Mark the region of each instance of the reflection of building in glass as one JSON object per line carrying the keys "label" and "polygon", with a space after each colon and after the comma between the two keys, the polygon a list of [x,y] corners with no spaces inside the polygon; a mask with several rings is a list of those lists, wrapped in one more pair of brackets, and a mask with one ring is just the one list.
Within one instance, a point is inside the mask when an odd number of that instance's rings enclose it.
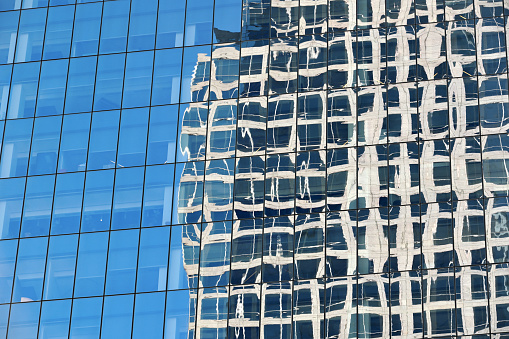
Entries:
{"label": "reflection of building in glass", "polygon": [[179,223],[194,223],[184,237],[186,269],[191,287],[202,287],[197,297],[196,333],[197,337],[273,338],[422,337],[498,333],[507,319],[507,265],[509,248],[504,239],[509,228],[506,216],[508,188],[506,118],[508,106],[505,47],[482,42],[503,34],[503,19],[483,17],[497,15],[496,5],[480,2],[439,4],[427,2],[359,3],[344,1],[286,1],[250,1],[244,3],[243,35],[246,39],[266,37],[261,33],[269,20],[272,39],[213,45],[212,55],[199,54],[192,83],[192,102],[182,110],[179,150],[186,159],[179,194]]}
{"label": "reflection of building in glass", "polygon": [[499,0],[184,0],[0,0],[0,339],[68,339],[101,338],[159,339],[458,338],[509,338],[509,114],[507,51],[508,3]]}

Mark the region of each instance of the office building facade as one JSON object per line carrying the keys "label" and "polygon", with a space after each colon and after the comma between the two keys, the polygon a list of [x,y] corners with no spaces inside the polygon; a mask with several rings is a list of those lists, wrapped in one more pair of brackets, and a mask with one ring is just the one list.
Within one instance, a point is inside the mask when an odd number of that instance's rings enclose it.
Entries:
{"label": "office building facade", "polygon": [[509,103],[507,53],[509,4],[499,0],[107,0],[3,0],[0,4],[0,268],[0,338],[21,339],[163,338],[167,339],[274,338],[509,338]]}

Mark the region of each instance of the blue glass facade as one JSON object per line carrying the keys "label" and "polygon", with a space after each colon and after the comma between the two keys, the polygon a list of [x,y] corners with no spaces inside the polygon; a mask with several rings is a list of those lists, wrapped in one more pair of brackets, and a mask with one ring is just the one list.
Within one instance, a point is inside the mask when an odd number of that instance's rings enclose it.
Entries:
{"label": "blue glass facade", "polygon": [[498,0],[0,0],[0,339],[167,339],[472,338],[509,339],[509,98],[507,57],[509,2]]}

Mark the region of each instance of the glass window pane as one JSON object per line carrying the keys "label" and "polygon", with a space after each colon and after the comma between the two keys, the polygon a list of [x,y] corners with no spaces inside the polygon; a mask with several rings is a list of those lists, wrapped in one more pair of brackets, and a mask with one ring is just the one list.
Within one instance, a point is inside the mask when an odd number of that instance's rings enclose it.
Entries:
{"label": "glass window pane", "polygon": [[34,125],[30,158],[29,175],[37,175],[55,173],[58,157],[58,151],[59,147],[62,118],[57,116],[49,117],[38,118],[34,120]]}
{"label": "glass window pane", "polygon": [[36,116],[45,116],[62,114],[63,110],[65,91],[67,76],[68,60],[57,60],[53,61],[47,61],[42,63],[40,76],[36,110]]}
{"label": "glass window pane", "polygon": [[27,181],[21,229],[21,237],[31,237],[35,236],[48,235],[50,226],[52,203],[54,190],[55,178],[54,174],[47,176],[41,176],[29,177]]}
{"label": "glass window pane", "polygon": [[21,2],[20,0],[5,0],[7,1],[2,1],[0,5],[0,10],[2,11],[6,11],[18,9],[20,8]]}
{"label": "glass window pane", "polygon": [[114,170],[109,170],[107,171],[98,171],[88,172],[86,176],[86,180],[83,204],[83,208],[81,224],[81,232],[85,232],[107,230],[110,228],[110,224],[112,200],[114,175]]}
{"label": "glass window pane", "polygon": [[168,259],[170,235],[170,227],[156,227],[156,228],[141,229],[140,248],[138,258],[138,267],[136,292],[163,291],[166,289]]}
{"label": "glass window pane", "polygon": [[112,217],[111,228],[115,229],[136,228],[140,226],[141,218],[141,208],[143,188],[144,167],[139,168],[129,168],[117,169],[115,179],[115,186]]}
{"label": "glass window pane", "polygon": [[146,294],[136,294],[133,324],[133,332],[132,337],[133,339],[154,338],[161,338],[163,334],[165,299],[165,293],[150,293]]}
{"label": "glass window pane", "polygon": [[37,337],[39,317],[41,305],[40,303],[22,303],[20,304],[15,304],[11,306],[11,310],[9,324],[8,339],[32,339]]}
{"label": "glass window pane", "polygon": [[65,113],[69,113],[86,112],[91,111],[92,107],[96,66],[97,57],[89,57],[87,58],[75,58],[71,59],[69,68],[65,106]]}
{"label": "glass window pane", "polygon": [[73,301],[71,325],[70,328],[70,339],[92,338],[99,338],[100,334],[101,315],[103,303],[103,297],[91,298],[77,299]]}
{"label": "glass window pane", "polygon": [[11,63],[13,62],[17,33],[17,29],[19,18],[19,12],[5,12],[0,14],[0,64]]}
{"label": "glass window pane", "polygon": [[6,304],[7,305],[0,305],[0,336],[4,339],[7,333],[7,327],[8,323],[9,311],[10,305]]}
{"label": "glass window pane", "polygon": [[0,92],[1,90],[0,97],[0,119],[5,119],[7,112],[7,106],[9,95],[9,91],[11,79],[12,71],[12,65],[4,65],[0,67]]}
{"label": "glass window pane", "polygon": [[[20,239],[16,267],[16,272],[12,302],[24,302],[40,300],[41,299],[44,277],[45,265],[48,241],[48,237],[41,237],[37,238]],[[34,339],[34,336],[29,337]]]}
{"label": "glass window pane", "polygon": [[123,52],[126,50],[127,39],[127,35],[129,16],[130,2],[125,0],[120,1],[109,1],[104,3],[102,19],[100,46],[99,53],[101,54]]}
{"label": "glass window pane", "polygon": [[124,84],[123,102],[122,104],[124,108],[149,106],[150,102],[152,75],[154,52],[140,52],[127,54]]}
{"label": "glass window pane", "polygon": [[71,307],[71,300],[60,300],[56,301],[51,301],[42,303],[40,325],[38,339],[44,339],[67,338],[69,330],[70,315]]}
{"label": "glass window pane", "polygon": [[77,171],[84,171],[86,167],[87,153],[88,148],[91,114],[86,112],[85,114],[67,115],[64,116],[60,144],[58,166],[58,173],[72,172]]}
{"label": "glass window pane", "polygon": [[167,302],[165,320],[165,338],[187,338],[189,332],[192,336],[193,329],[189,327],[194,323],[195,313],[195,309],[196,291],[184,290],[179,291],[169,291],[167,294]]}
{"label": "glass window pane", "polygon": [[44,300],[71,298],[73,293],[73,288],[77,250],[78,240],[78,235],[68,235],[66,236],[51,237],[50,240],[47,261],[47,267],[45,275],[44,294]]}
{"label": "glass window pane", "polygon": [[[184,252],[183,242],[189,237],[183,233],[184,226],[172,226],[171,229],[170,257],[169,262],[167,290],[186,289],[193,285],[191,280],[193,277],[192,275],[188,281],[187,271],[184,267]],[[195,253],[195,246],[189,248]]]}
{"label": "glass window pane", "polygon": [[[11,301],[11,297],[15,266],[17,249],[18,247],[18,240],[10,240],[8,241],[1,241],[0,244],[0,301],[2,303],[8,303]],[[0,314],[3,314],[2,310],[0,310]],[[0,319],[0,323],[2,322]]]}
{"label": "glass window pane", "polygon": [[108,262],[106,280],[106,294],[112,294],[133,293],[135,289],[135,284],[137,260],[139,236],[139,230],[125,230],[123,231],[111,232],[108,253]]}
{"label": "glass window pane", "polygon": [[[101,55],[98,59],[94,104],[94,111],[114,109],[119,109],[121,105],[123,79],[124,75],[125,54],[115,54],[113,55]],[[108,2],[110,3],[117,3],[116,2]]]}
{"label": "glass window pane", "polygon": [[168,50],[159,50],[155,52],[155,57],[154,74],[152,94],[152,105],[161,105],[178,103],[179,97],[181,71],[182,57],[183,49],[170,49]]}
{"label": "glass window pane", "polygon": [[154,48],[158,1],[156,0],[132,0],[131,5],[129,27],[129,32],[128,51],[136,51],[152,49]]}
{"label": "glass window pane", "polygon": [[179,47],[183,44],[185,9],[185,3],[178,1],[176,2],[164,1],[159,3],[157,34],[156,48],[159,49],[164,48]]}
{"label": "glass window pane", "polygon": [[48,16],[43,55],[43,59],[51,59],[66,58],[69,56],[71,43],[72,32],[75,8],[74,6],[63,6],[61,7],[50,7],[48,11]]}
{"label": "glass window pane", "polygon": [[166,165],[164,166],[151,166],[146,168],[144,188],[142,226],[152,226],[171,225],[171,212],[173,192],[174,165]]}
{"label": "glass window pane", "polygon": [[42,55],[43,44],[46,20],[47,10],[43,8],[25,11],[22,11],[21,14],[19,28],[16,51],[16,62],[23,62],[40,60]]}
{"label": "glass window pane", "polygon": [[11,87],[9,99],[9,105],[7,115],[9,119],[21,118],[34,116],[37,92],[37,85],[40,67],[40,63],[36,62],[37,63],[29,63],[15,64],[13,70],[11,82]]}
{"label": "glass window pane", "polygon": [[241,16],[242,6],[242,2],[237,0],[215,0],[214,21],[214,43],[228,42],[240,40]]}
{"label": "glass window pane", "polygon": [[53,204],[53,211],[51,223],[51,235],[59,234],[78,233],[80,229],[81,212],[84,183],[84,173],[70,173],[68,174],[62,174],[57,176],[54,201]]}
{"label": "glass window pane", "polygon": [[26,178],[16,178],[14,179],[6,179],[0,180],[0,214],[1,218],[0,221],[0,239],[16,238],[19,236],[24,190]]}
{"label": "glass window pane", "polygon": [[128,167],[144,165],[145,161],[146,146],[147,140],[149,109],[147,108],[141,108],[139,109],[123,110],[121,114],[121,120],[118,146],[117,167]]}
{"label": "glass window pane", "polygon": [[178,122],[178,105],[172,105],[174,106],[156,107],[152,107],[150,113],[150,122],[147,155],[147,165],[170,163],[175,163],[175,155],[177,134]]}
{"label": "glass window pane", "polygon": [[198,1],[187,2],[186,16],[185,37],[185,45],[189,46],[207,44],[211,44],[212,34],[213,6],[214,0],[198,0]]}
{"label": "glass window pane", "polygon": [[89,233],[81,234],[79,241],[79,246],[74,293],[74,297],[82,297],[103,295],[106,270],[106,262],[108,247],[108,232],[101,232],[99,233]]}
{"label": "glass window pane", "polygon": [[120,113],[120,111],[108,111],[106,112],[95,112],[92,116],[92,122],[90,136],[87,170],[102,169],[114,168],[116,163],[116,156]]}
{"label": "glass window pane", "polygon": [[33,125],[33,119],[24,119],[20,120],[6,121],[5,130],[0,163],[0,176],[3,178],[18,176],[24,176],[27,174],[29,153],[30,148],[31,136]]}
{"label": "glass window pane", "polygon": [[133,312],[133,303],[134,295],[122,295],[120,296],[115,296],[105,297],[104,304],[101,332],[101,337],[106,338],[131,338],[131,332]]}
{"label": "glass window pane", "polygon": [[102,3],[93,3],[91,4],[85,4],[76,6],[71,56],[74,57],[84,56],[97,54],[98,48],[100,27],[102,10]]}

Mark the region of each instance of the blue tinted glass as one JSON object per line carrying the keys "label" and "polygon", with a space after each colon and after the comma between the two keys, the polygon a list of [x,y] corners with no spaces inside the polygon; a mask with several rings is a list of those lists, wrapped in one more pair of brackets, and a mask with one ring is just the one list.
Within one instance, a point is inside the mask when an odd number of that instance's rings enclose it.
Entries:
{"label": "blue tinted glass", "polygon": [[86,166],[91,114],[86,114],[68,115],[64,116],[60,144],[58,166],[58,172],[61,173],[76,171],[84,171]]}
{"label": "blue tinted glass", "polygon": [[70,315],[71,307],[71,300],[60,300],[56,301],[43,302],[41,310],[41,314],[39,334],[38,339],[44,339],[67,338],[69,330]]}
{"label": "blue tinted glass", "polygon": [[210,44],[212,37],[212,30],[213,8],[214,0],[198,0],[187,2],[185,33],[185,45],[188,46],[206,44]]}
{"label": "blue tinted glass", "polygon": [[183,44],[185,9],[185,1],[160,1],[159,4],[156,48],[160,49],[161,48],[179,47]]}
{"label": "blue tinted glass", "polygon": [[124,84],[123,102],[122,104],[124,108],[147,106],[150,104],[150,99],[154,51],[149,52],[140,52],[127,54],[125,75]]}
{"label": "blue tinted glass", "polygon": [[141,229],[139,257],[138,260],[138,268],[136,292],[161,291],[166,290],[167,272],[170,232],[170,227],[157,227],[155,228]]}
{"label": "blue tinted glass", "polygon": [[18,242],[17,240],[11,240],[7,241],[0,241],[0,286],[3,286],[0,290],[0,303],[9,303],[11,299],[12,286],[13,282],[17,248]]}
{"label": "blue tinted glass", "polygon": [[38,326],[41,303],[22,303],[20,304],[15,304],[11,306],[11,310],[9,324],[8,339],[32,339],[37,337]]}
{"label": "blue tinted glass", "polygon": [[145,338],[162,338],[163,333],[165,298],[165,293],[150,293],[146,294],[138,294],[136,295],[132,338],[142,339]]}
{"label": "blue tinted glass", "polygon": [[55,175],[51,175],[47,176],[39,176],[27,178],[27,182],[23,212],[23,216],[21,228],[21,236],[24,237],[40,236],[49,234],[49,230],[51,217],[51,212],[55,179]]}
{"label": "blue tinted glass", "polygon": [[0,64],[12,63],[14,58],[14,53],[16,41],[17,30],[19,18],[19,12],[5,12],[0,14]]}
{"label": "blue tinted glass", "polygon": [[139,109],[123,110],[121,114],[121,120],[118,146],[117,167],[127,167],[145,165],[145,160],[146,146],[147,140],[148,126],[149,108],[141,108]]}
{"label": "blue tinted glass", "polygon": [[21,120],[6,121],[5,130],[0,163],[0,176],[3,178],[15,176],[24,176],[27,174],[28,158],[30,147],[31,135],[33,124],[33,119],[25,119]]}
{"label": "blue tinted glass", "polygon": [[[176,191],[174,195],[176,198],[173,202],[172,224],[194,223],[200,221],[202,216],[203,184],[202,178],[204,174],[204,162],[190,162],[192,163],[180,164],[177,165],[175,171],[175,181],[174,186]],[[184,207],[188,211],[185,213],[178,211]],[[192,177],[201,179],[195,180],[190,180]]]}
{"label": "blue tinted glass", "polygon": [[169,163],[175,162],[175,152],[177,135],[178,113],[178,105],[173,106],[159,107],[152,107],[150,114],[150,122],[147,155],[147,165]]}
{"label": "blue tinted glass", "polygon": [[[182,68],[182,75],[180,97],[181,102],[191,102],[204,101],[208,96],[208,87],[210,75],[210,56],[211,50],[209,46],[198,46],[200,47],[186,48],[184,51],[184,62]],[[202,85],[203,89],[199,91],[192,90],[191,87],[198,84]]]}
{"label": "blue tinted glass", "polygon": [[37,90],[37,83],[39,75],[40,63],[25,63],[21,64],[15,64],[13,70],[11,88],[9,99],[9,105],[7,115],[9,119],[28,117],[34,116]]}
{"label": "blue tinted glass", "polygon": [[118,135],[120,112],[116,111],[109,111],[105,112],[97,112],[92,115],[92,125],[90,135],[88,161],[87,170],[114,168],[116,163],[116,155]]}
{"label": "blue tinted glass", "polygon": [[132,228],[139,227],[141,219],[141,203],[142,199],[144,168],[129,168],[119,169],[116,171],[115,182],[115,186],[111,228],[113,229]]}
{"label": "blue tinted glass", "polygon": [[16,178],[14,179],[0,180],[0,209],[2,217],[0,220],[0,228],[1,230],[0,235],[1,239],[11,238],[15,238],[19,236],[24,190],[25,182],[25,178]]}
{"label": "blue tinted glass", "polygon": [[30,162],[28,174],[31,175],[47,174],[55,172],[57,163],[60,138],[60,134],[62,118],[58,116],[51,117],[35,118],[32,140],[32,145],[30,155]]}
{"label": "blue tinted glass", "polygon": [[221,222],[202,224],[202,234],[208,234],[215,237],[215,241],[207,243],[206,241],[202,241],[200,257],[200,268],[204,268],[200,272],[200,281],[202,286],[207,287],[227,285],[229,280],[230,252],[230,242],[231,238],[232,222]]}
{"label": "blue tinted glass", "polygon": [[143,204],[143,211],[142,226],[152,226],[169,225],[171,222],[171,213],[173,188],[174,166],[172,165],[166,165],[162,166],[152,166],[146,168],[146,174]]}
{"label": "blue tinted glass", "polygon": [[[172,226],[171,229],[170,256],[169,262],[168,277],[168,285],[167,289],[170,290],[189,288],[188,276],[186,271],[184,267],[184,263],[182,259],[184,256],[183,249],[184,251],[183,242],[183,226]],[[190,251],[193,248],[189,247]]]}
{"label": "blue tinted glass", "polygon": [[102,3],[91,3],[93,4],[80,5],[76,6],[75,20],[74,23],[72,47],[71,56],[76,57],[97,54],[98,49],[100,26],[102,10]]}
{"label": "blue tinted glass", "polygon": [[50,0],[50,6],[64,5],[69,4],[82,3],[86,1],[67,0]]}
{"label": "blue tinted glass", "polygon": [[42,55],[43,43],[45,28],[47,10],[43,8],[26,11],[22,11],[21,14],[19,27],[15,62],[21,62],[41,60]]}
{"label": "blue tinted glass", "polygon": [[37,100],[36,112],[36,116],[44,116],[62,114],[63,110],[65,91],[67,76],[68,60],[57,60],[53,61],[47,61],[42,63]]}
{"label": "blue tinted glass", "polygon": [[128,51],[135,51],[153,49],[155,41],[155,35],[157,16],[157,12],[158,0],[131,0],[131,7],[129,27]]}
{"label": "blue tinted glass", "polygon": [[94,106],[94,110],[103,110],[116,109],[120,108],[122,99],[122,91],[124,72],[125,54],[116,54],[114,55],[108,55],[100,56],[98,60]]}
{"label": "blue tinted glass", "polygon": [[108,256],[108,260],[106,280],[106,294],[112,294],[133,293],[135,289],[136,270],[139,236],[139,230],[125,230],[121,231],[111,232]]}
{"label": "blue tinted glass", "polygon": [[74,297],[81,297],[103,295],[104,287],[106,265],[106,261],[108,250],[108,232],[101,232],[99,233],[88,233],[80,235],[79,244],[78,259],[76,269],[76,275],[74,291]]}
{"label": "blue tinted glass", "polygon": [[214,43],[228,42],[240,40],[241,18],[242,2],[238,0],[215,0],[214,21]]}
{"label": "blue tinted glass", "polygon": [[5,11],[19,9],[21,4],[21,1],[17,0],[5,0],[0,2],[0,11]]}
{"label": "blue tinted glass", "polygon": [[6,304],[7,305],[0,305],[0,337],[5,338],[7,331],[9,312],[10,305]]}
{"label": "blue tinted glass", "polygon": [[167,292],[167,302],[165,320],[165,338],[174,338],[183,339],[188,337],[189,321],[194,318],[195,306],[189,290],[183,290],[181,291],[171,291]]}
{"label": "blue tinted glass", "polygon": [[83,58],[71,59],[69,67],[65,105],[65,109],[64,113],[86,112],[91,110],[92,106],[94,87],[94,81],[97,57],[89,57],[87,58]]}
{"label": "blue tinted glass", "polygon": [[102,338],[131,338],[131,333],[133,310],[133,303],[134,295],[123,295],[121,296],[112,296],[104,298],[104,304],[101,334]]}
{"label": "blue tinted glass", "polygon": [[71,173],[67,174],[61,174],[57,176],[53,206],[53,211],[51,223],[51,234],[53,235],[57,234],[78,233],[80,228],[81,211],[84,182],[84,173]]}
{"label": "blue tinted glass", "polygon": [[48,237],[44,237],[40,238],[35,238],[21,239],[19,243],[18,255],[17,259],[15,280],[13,294],[13,302],[22,302],[40,300],[41,298],[44,276],[46,256],[48,241]]}
{"label": "blue tinted glass", "polygon": [[9,94],[10,81],[11,81],[12,65],[5,65],[0,67],[0,92],[1,90],[0,99],[0,119],[5,119],[7,111],[7,106]]}
{"label": "blue tinted glass", "polygon": [[81,232],[85,232],[107,230],[110,228],[110,223],[112,200],[114,173],[113,169],[108,171],[96,171],[87,173],[86,178],[81,225]]}
{"label": "blue tinted glass", "polygon": [[69,338],[75,339],[88,338],[99,338],[100,336],[101,312],[102,314],[103,297],[98,298],[93,298],[77,299],[73,301],[71,325]]}
{"label": "blue tinted glass", "polygon": [[23,0],[23,4],[22,7],[23,9],[32,8],[43,7],[48,6],[48,4],[49,0]]}
{"label": "blue tinted glass", "polygon": [[152,95],[152,105],[163,105],[167,104],[178,103],[179,97],[181,71],[182,55],[182,49],[172,49],[168,50],[164,50],[156,51],[155,59],[154,72]]}
{"label": "blue tinted glass", "polygon": [[104,3],[102,21],[100,45],[99,53],[103,54],[108,53],[124,52],[126,50],[127,38],[127,33],[129,17],[129,11],[130,5],[129,1],[124,0],[120,1],[109,1]]}
{"label": "blue tinted glass", "polygon": [[48,15],[45,40],[44,44],[43,57],[45,59],[53,59],[69,57],[73,25],[75,6],[63,6],[61,7],[50,7],[48,11]]}
{"label": "blue tinted glass", "polygon": [[44,290],[44,300],[71,298],[73,293],[73,288],[78,239],[78,235],[68,235],[64,236],[51,237],[50,240],[46,266]]}

